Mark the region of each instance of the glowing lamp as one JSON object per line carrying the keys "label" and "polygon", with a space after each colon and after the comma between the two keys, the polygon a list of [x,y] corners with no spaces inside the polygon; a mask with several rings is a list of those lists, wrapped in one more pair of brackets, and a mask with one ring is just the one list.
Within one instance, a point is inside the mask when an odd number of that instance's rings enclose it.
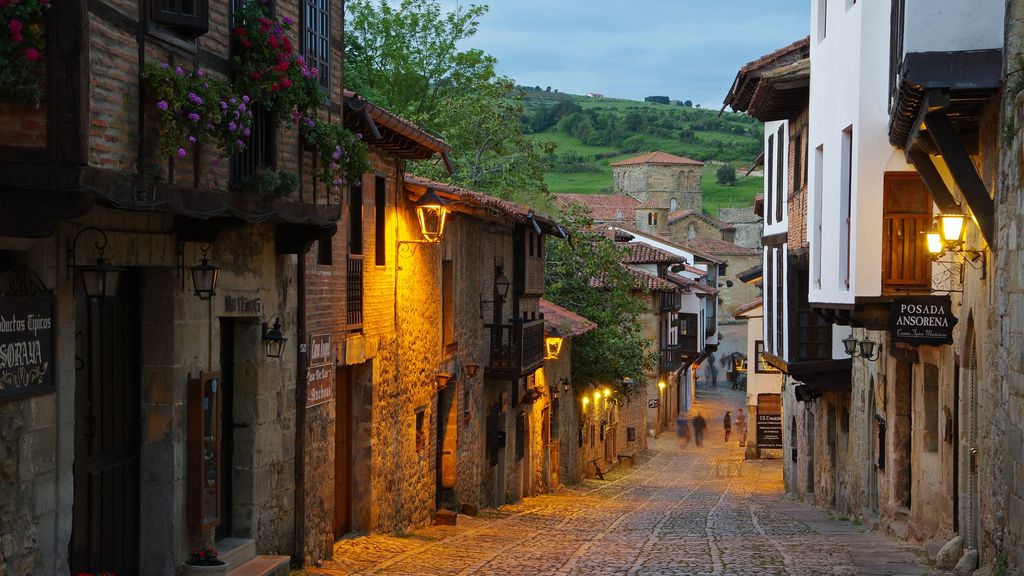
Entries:
{"label": "glowing lamp", "polygon": [[594,401],[596,405],[601,398],[601,393],[599,390],[595,390],[594,395]]}
{"label": "glowing lamp", "polygon": [[942,236],[937,232],[932,232],[927,234],[927,249],[930,254],[937,256],[941,254],[944,250]]}
{"label": "glowing lamp", "polygon": [[558,330],[553,326],[551,326],[545,338],[545,348],[546,350],[545,359],[558,359],[561,351],[563,340]]}
{"label": "glowing lamp", "polygon": [[658,386],[661,391],[664,391],[667,385],[666,384],[664,380],[658,382]]}
{"label": "glowing lamp", "polygon": [[606,398],[607,398],[610,396],[611,392],[611,390],[607,388],[603,388],[602,391],[603,396]]}
{"label": "glowing lamp", "polygon": [[584,411],[585,411],[590,401],[590,400],[589,396],[584,395],[582,399],[582,404]]}
{"label": "glowing lamp", "polygon": [[438,196],[433,188],[429,188],[414,204],[419,222],[421,234],[426,242],[439,242],[443,234],[447,213],[447,203]]}
{"label": "glowing lamp", "polygon": [[943,214],[941,217],[941,222],[942,238],[947,246],[954,246],[958,245],[963,241],[964,225],[965,218],[963,214]]}

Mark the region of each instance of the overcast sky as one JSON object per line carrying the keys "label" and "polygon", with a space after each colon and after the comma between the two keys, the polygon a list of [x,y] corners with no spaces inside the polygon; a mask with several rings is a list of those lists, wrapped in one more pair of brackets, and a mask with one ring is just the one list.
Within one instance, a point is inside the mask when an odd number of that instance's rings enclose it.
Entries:
{"label": "overcast sky", "polygon": [[[719,109],[740,65],[809,34],[810,0],[477,0],[491,9],[482,19],[478,35],[465,44],[488,52],[499,60],[498,72],[514,79],[520,84],[547,86],[571,93],[599,92],[606,96],[641,100],[648,95],[663,95]],[[447,4],[470,4],[463,0],[447,0]]]}

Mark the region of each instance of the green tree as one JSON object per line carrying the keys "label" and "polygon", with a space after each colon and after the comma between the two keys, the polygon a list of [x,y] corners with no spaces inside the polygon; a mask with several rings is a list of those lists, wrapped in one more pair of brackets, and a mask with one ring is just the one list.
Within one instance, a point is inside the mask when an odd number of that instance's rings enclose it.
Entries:
{"label": "green tree", "polygon": [[[646,374],[656,366],[656,355],[650,342],[642,335],[638,316],[646,307],[633,294],[634,278],[621,264],[625,251],[593,226],[588,207],[574,202],[566,207],[563,216],[563,224],[572,239],[568,242],[552,242],[547,250],[545,274],[545,297],[557,304],[589,319],[597,324],[597,328],[575,339],[572,346],[572,363],[573,381],[580,385],[600,384],[611,385],[622,395],[634,395],[642,389]],[[633,385],[622,383],[626,377],[633,379]]]}
{"label": "green tree", "polygon": [[716,178],[718,183],[724,185],[734,185],[737,181],[734,169],[730,165],[726,164],[719,167],[716,171]]}
{"label": "green tree", "polygon": [[477,49],[463,47],[478,31],[479,19],[489,8],[477,4],[446,11],[438,0],[403,0],[396,6],[387,0],[350,0],[346,7],[346,87],[442,136],[452,147],[451,160],[455,174],[449,174],[436,163],[416,162],[408,167],[414,173],[529,204],[539,212],[553,212],[553,201],[542,179],[555,145],[524,138],[522,119],[524,115],[522,93],[511,80],[495,75],[495,58]]}

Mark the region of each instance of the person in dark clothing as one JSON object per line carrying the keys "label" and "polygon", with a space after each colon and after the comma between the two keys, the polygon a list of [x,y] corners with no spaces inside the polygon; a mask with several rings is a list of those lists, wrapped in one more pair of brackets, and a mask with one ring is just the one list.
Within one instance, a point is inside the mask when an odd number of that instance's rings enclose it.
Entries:
{"label": "person in dark clothing", "polygon": [[732,424],[731,419],[731,412],[726,410],[723,421],[723,425],[725,430],[725,442],[728,442],[730,437]]}
{"label": "person in dark clothing", "polygon": [[698,413],[693,420],[694,437],[696,446],[702,446],[704,431],[707,425],[702,413]]}
{"label": "person in dark clothing", "polygon": [[680,448],[684,447],[688,441],[689,431],[689,426],[685,414],[681,412],[677,416],[676,422],[677,426],[677,434],[679,441]]}

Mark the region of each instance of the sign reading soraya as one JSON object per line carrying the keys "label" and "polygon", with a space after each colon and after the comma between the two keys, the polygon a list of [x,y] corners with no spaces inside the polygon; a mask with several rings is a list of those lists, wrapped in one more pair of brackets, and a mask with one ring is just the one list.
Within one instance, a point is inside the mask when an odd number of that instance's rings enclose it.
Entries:
{"label": "sign reading soraya", "polygon": [[0,400],[50,393],[54,391],[54,378],[53,351],[54,331],[53,296],[0,298]]}
{"label": "sign reading soraya", "polygon": [[898,298],[893,301],[890,313],[890,331],[895,342],[902,342],[917,345],[940,345],[953,343],[953,331],[958,319],[952,314],[950,296],[923,296]]}

